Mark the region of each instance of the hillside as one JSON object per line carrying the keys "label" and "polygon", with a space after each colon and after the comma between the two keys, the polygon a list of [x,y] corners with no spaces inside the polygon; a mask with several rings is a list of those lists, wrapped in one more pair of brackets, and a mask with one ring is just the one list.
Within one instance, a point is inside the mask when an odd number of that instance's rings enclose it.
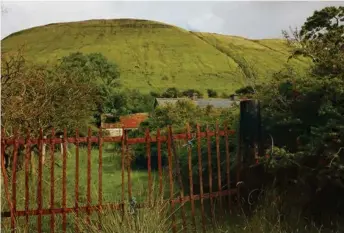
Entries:
{"label": "hillside", "polygon": [[[242,70],[238,65],[245,61],[257,72],[260,81],[265,81],[272,73],[281,69],[287,61],[288,55],[288,48],[283,40],[249,40],[244,38],[207,33],[196,33],[187,31],[177,27],[152,21],[127,19],[119,19],[115,20],[93,20],[78,22],[52,24],[21,31],[2,39],[2,51],[7,52],[14,51],[25,44],[25,55],[28,60],[39,63],[46,62],[54,63],[61,57],[77,51],[85,53],[99,52],[118,64],[121,70],[121,81],[124,87],[136,88],[146,92],[152,90],[158,91],[170,87],[176,87],[180,89],[194,88],[204,91],[209,87],[220,92],[231,92],[245,84]],[[302,71],[308,64],[305,60],[294,60],[288,63]]]}

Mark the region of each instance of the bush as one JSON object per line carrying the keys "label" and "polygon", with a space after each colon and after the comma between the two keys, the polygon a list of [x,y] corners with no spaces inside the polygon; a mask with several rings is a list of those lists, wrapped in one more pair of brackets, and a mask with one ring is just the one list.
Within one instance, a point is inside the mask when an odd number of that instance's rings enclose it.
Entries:
{"label": "bush", "polygon": [[200,91],[193,89],[189,89],[184,91],[181,93],[181,96],[188,97],[188,98],[192,98],[194,94],[198,94],[196,95],[200,98],[204,97],[203,96],[203,95]]}
{"label": "bush", "polygon": [[[308,197],[302,204],[302,209],[309,205],[308,214],[319,217],[318,211],[326,213],[325,218],[336,217],[339,206],[343,207],[342,196],[344,192],[344,153],[344,102],[344,80],[340,78],[307,77],[301,78],[295,78],[286,71],[283,77],[280,76],[270,84],[263,87],[257,97],[261,99],[262,117],[265,135],[272,135],[274,148],[268,152],[272,158],[265,160],[268,171],[273,174],[283,174],[279,178],[280,188],[289,190],[289,181],[300,183],[299,192],[304,193]],[[319,203],[319,196],[327,200],[324,205]]]}
{"label": "bush", "polygon": [[216,91],[211,89],[207,89],[207,91],[208,97],[212,98],[216,98],[218,96]]}

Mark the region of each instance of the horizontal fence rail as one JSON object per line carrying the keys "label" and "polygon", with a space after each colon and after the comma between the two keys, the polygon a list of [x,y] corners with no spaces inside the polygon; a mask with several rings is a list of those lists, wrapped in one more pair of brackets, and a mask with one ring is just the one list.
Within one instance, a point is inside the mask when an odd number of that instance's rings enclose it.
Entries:
{"label": "horizontal fence rail", "polygon": [[[44,144],[60,144],[64,142],[64,138],[57,138],[49,139],[45,138],[39,139],[34,139],[16,138],[13,137],[9,138],[3,138],[5,145],[13,145],[15,144],[20,145],[24,145],[28,143],[31,145],[38,145],[40,142]],[[65,141],[68,143],[85,143],[89,142],[94,143],[99,143],[99,137],[95,136],[91,136],[89,137],[76,137],[78,138],[73,137],[67,138]],[[145,136],[141,138],[128,138],[126,142],[129,145],[133,144],[146,143],[147,139]],[[122,142],[122,136],[112,137],[106,136],[102,137],[102,141],[107,143]],[[173,140],[178,140],[190,138],[195,138],[197,133],[190,133],[189,137],[187,133],[183,134],[177,134],[173,135]],[[167,136],[160,136],[159,141],[162,142],[167,142],[168,139]],[[148,137],[150,142],[157,142],[158,140],[156,136],[152,137]],[[200,132],[200,138],[205,138],[208,134],[205,132]],[[219,136],[225,136],[225,131],[219,131]],[[209,132],[209,137],[215,136],[215,132]],[[228,130],[228,135],[236,133],[232,130]]]}
{"label": "horizontal fence rail", "polygon": [[[152,206],[153,185],[152,164],[152,146],[156,145],[157,166],[158,188],[159,194],[162,194],[164,184],[168,188],[169,196],[163,200],[171,205],[172,231],[177,232],[176,205],[180,206],[182,228],[184,232],[196,231],[196,225],[201,224],[202,231],[206,232],[205,200],[209,200],[211,213],[214,214],[214,199],[218,198],[220,203],[219,207],[222,211],[231,207],[231,195],[238,194],[237,188],[231,188],[229,137],[236,133],[226,126],[221,131],[218,124],[213,132],[208,127],[202,133],[198,124],[195,133],[192,133],[188,124],[184,133],[174,135],[170,126],[166,135],[162,135],[161,130],[157,130],[154,137],[147,128],[144,137],[129,138],[127,132],[123,129],[123,136],[113,137],[106,136],[104,130],[100,129],[97,136],[93,136],[89,127],[87,137],[80,137],[77,129],[74,137],[68,137],[66,129],[60,138],[56,137],[54,129],[49,133],[50,137],[46,138],[40,129],[38,138],[31,138],[29,132],[25,138],[17,133],[10,137],[6,137],[3,129],[1,135],[1,166],[3,181],[3,190],[9,209],[0,213],[3,218],[10,218],[11,232],[15,232],[19,217],[25,217],[25,224],[29,226],[30,216],[37,216],[37,232],[41,233],[43,221],[47,221],[44,216],[50,216],[49,226],[50,232],[54,232],[57,225],[57,217],[62,216],[62,232],[66,232],[68,223],[66,214],[75,213],[78,218],[81,213],[86,214],[86,221],[90,223],[93,212],[98,213],[98,223],[100,229],[102,220],[101,212],[105,210],[116,210],[123,211],[129,208],[130,203],[133,199],[132,176],[132,163],[129,155],[132,145],[143,144],[147,168],[147,190],[148,196],[146,200],[135,204],[138,209]],[[121,166],[120,171],[121,185],[118,203],[103,203],[103,185],[104,147],[105,143],[117,144],[120,149]],[[35,200],[36,208],[32,208],[32,194],[29,190],[30,174],[32,169],[30,162],[33,156],[37,156],[38,160],[37,175],[37,184]],[[186,149],[187,172],[182,177],[180,163],[180,156],[176,148],[177,142],[181,142]],[[19,178],[24,179],[24,205],[18,205],[17,188],[18,179],[16,174],[20,171],[24,171],[24,176]],[[63,160],[59,167],[62,171],[62,178],[58,181],[63,184],[60,191],[56,179],[57,169],[56,164],[57,160]],[[86,189],[82,203],[80,192],[80,182],[81,176],[86,177]],[[196,221],[195,201],[200,201],[202,219],[200,223]],[[93,179],[97,179],[97,200],[92,200],[91,184]],[[67,158],[74,161],[73,174],[67,174]],[[67,190],[67,183],[70,178],[74,179],[74,190]],[[86,174],[80,170],[81,158],[86,160]],[[93,163],[95,156],[92,152],[94,144],[97,144],[97,163]],[[73,192],[74,204],[67,203],[67,191],[69,196]],[[68,144],[74,144],[74,152],[72,156],[68,152]],[[202,167],[202,149],[206,154],[206,166]],[[191,215],[189,215],[185,207],[186,202],[191,204]],[[84,148],[88,151],[85,158],[81,155],[80,148]],[[228,197],[228,207],[222,205],[223,197]],[[162,164],[164,152],[167,157],[167,167]],[[49,168],[49,177],[43,177],[45,167]],[[43,193],[43,184],[49,186],[49,193]],[[220,150],[220,140],[224,140],[224,152]],[[222,163],[226,163],[224,177],[221,172]],[[193,166],[197,166],[198,178],[193,174]],[[33,154],[33,145],[38,148],[37,155]],[[44,207],[43,200],[49,200],[49,205]],[[57,193],[63,193],[61,199],[57,200]],[[79,224],[75,223],[75,232],[79,231]],[[208,168],[208,174],[203,174],[204,167]],[[192,224],[188,225],[187,220],[190,216]],[[60,148],[60,152],[57,156],[56,146]],[[225,154],[223,157],[225,161],[221,161],[221,154]],[[51,160],[45,163],[46,156]],[[97,169],[97,176],[93,178],[94,174]],[[206,145],[206,149],[202,148],[202,144]],[[188,189],[184,188],[187,182]],[[211,148],[213,142],[215,149]],[[203,190],[206,185],[208,190]],[[237,175],[237,181],[241,178]],[[199,190],[194,189],[199,186]]]}

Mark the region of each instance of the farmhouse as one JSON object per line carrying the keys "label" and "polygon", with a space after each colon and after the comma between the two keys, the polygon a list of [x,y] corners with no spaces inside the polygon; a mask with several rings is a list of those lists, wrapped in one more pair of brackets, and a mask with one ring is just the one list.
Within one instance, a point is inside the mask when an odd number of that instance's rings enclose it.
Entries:
{"label": "farmhouse", "polygon": [[147,113],[136,113],[138,114],[133,114],[120,117],[120,121],[115,123],[101,123],[101,128],[104,129],[109,132],[110,136],[116,137],[117,136],[122,136],[123,134],[123,130],[125,131],[129,131],[138,129],[140,124],[148,118],[149,114]]}
{"label": "farmhouse", "polygon": [[[240,103],[240,101],[238,101],[234,95],[230,96],[232,97],[227,99],[225,98],[211,98],[205,99],[197,98],[196,94],[195,93],[191,99],[192,102],[197,106],[201,108],[205,108],[208,106],[210,106],[214,108],[229,108],[235,105]],[[159,106],[165,106],[168,104],[175,104],[178,102],[176,101],[181,101],[190,100],[189,98],[156,98],[154,105],[155,108]]]}

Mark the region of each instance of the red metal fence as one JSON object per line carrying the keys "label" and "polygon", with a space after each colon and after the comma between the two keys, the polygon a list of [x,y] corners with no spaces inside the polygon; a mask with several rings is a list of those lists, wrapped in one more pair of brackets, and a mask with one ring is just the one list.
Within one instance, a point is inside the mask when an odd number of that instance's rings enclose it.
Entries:
{"label": "red metal fence", "polygon": [[[62,215],[62,229],[65,233],[67,229],[67,214],[73,212],[77,215],[81,212],[86,213],[88,222],[92,212],[99,212],[99,222],[101,222],[101,210],[112,209],[125,210],[125,173],[127,173],[127,189],[129,201],[132,197],[130,164],[125,164],[128,153],[128,146],[136,144],[145,144],[146,151],[148,180],[148,201],[137,205],[143,207],[151,204],[152,188],[151,148],[152,143],[156,143],[157,150],[159,193],[161,193],[164,185],[162,159],[162,145],[167,146],[168,160],[168,182],[170,197],[166,200],[170,202],[172,213],[172,226],[173,232],[177,232],[176,217],[174,211],[176,203],[181,204],[182,220],[182,228],[186,231],[188,225],[184,204],[190,201],[191,207],[192,226],[196,226],[195,213],[195,201],[200,200],[202,232],[206,231],[206,223],[204,201],[208,198],[212,214],[214,207],[214,198],[218,198],[220,202],[219,208],[223,208],[222,197],[238,193],[236,189],[231,187],[229,137],[235,133],[226,127],[220,131],[218,124],[212,133],[208,128],[202,133],[198,124],[194,133],[192,134],[189,126],[184,134],[173,134],[170,126],[166,135],[162,135],[159,129],[153,137],[147,129],[145,137],[139,138],[128,138],[128,134],[121,137],[113,137],[103,136],[103,131],[99,131],[98,136],[93,136],[90,128],[87,137],[80,137],[77,129],[74,137],[67,137],[66,129],[62,138],[57,138],[53,129],[49,138],[44,138],[41,130],[39,138],[30,138],[29,134],[25,137],[21,137],[17,134],[12,137],[6,137],[3,130],[1,136],[1,166],[3,181],[3,190],[10,210],[2,213],[2,217],[11,217],[11,230],[15,232],[17,219],[24,217],[27,225],[31,216],[37,216],[37,231],[42,233],[42,216],[50,216],[50,233],[55,231],[57,215]],[[121,143],[121,203],[103,203],[103,180],[102,176],[103,158],[103,149],[104,143]],[[196,139],[198,162],[199,183],[200,189],[198,195],[193,191],[194,184],[192,166],[192,148],[190,144],[187,149],[188,173],[189,190],[184,190],[182,178],[180,174],[179,160],[175,144],[179,140],[189,144],[192,138]],[[29,209],[29,173],[31,150],[33,145],[38,146],[38,156],[37,209]],[[67,206],[67,176],[66,172],[67,150],[68,144],[75,144],[75,186],[73,191],[75,196],[75,202],[73,206]],[[80,155],[79,151],[80,143],[87,144],[87,182],[86,205],[80,205],[79,184],[80,174],[79,165]],[[48,145],[50,160],[49,164],[50,168],[50,194],[44,197],[49,199],[50,204],[48,208],[44,208],[42,202],[42,182],[43,144]],[[55,205],[56,200],[55,195],[57,191],[55,187],[55,148],[56,144],[62,144],[62,203],[60,207]],[[91,196],[91,172],[93,168],[91,161],[91,152],[93,143],[98,145],[98,205],[92,205]],[[25,203],[21,210],[17,207],[17,165],[19,156],[23,156],[22,160],[25,183]],[[208,175],[202,172],[201,140],[206,140],[207,151]],[[213,191],[213,170],[212,160],[216,155],[217,177],[217,191]],[[12,147],[11,168],[5,168],[5,151],[7,147]],[[221,166],[222,162],[226,163],[225,179],[227,183],[226,189],[222,190]],[[220,161],[220,141],[221,137],[225,143],[225,161]],[[209,192],[205,193],[203,189],[203,180],[206,175]],[[215,138],[216,151],[212,151],[211,144]],[[179,196],[175,196],[174,189],[177,185],[179,192]],[[23,155],[19,155],[19,148],[24,146]],[[229,199],[226,209],[230,208],[231,203]],[[238,173],[235,181],[239,180]],[[74,231],[78,231],[77,224]],[[185,191],[190,194],[185,196]],[[177,174],[173,175],[176,170]]]}

